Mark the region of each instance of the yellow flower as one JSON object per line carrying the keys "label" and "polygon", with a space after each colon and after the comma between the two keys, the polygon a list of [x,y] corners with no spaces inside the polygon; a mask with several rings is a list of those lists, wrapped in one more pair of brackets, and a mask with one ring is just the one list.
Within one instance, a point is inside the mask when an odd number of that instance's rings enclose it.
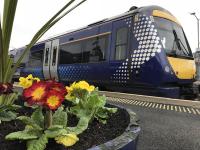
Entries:
{"label": "yellow flower", "polygon": [[71,87],[66,86],[67,96],[66,94],[65,99],[69,100],[73,100],[74,97],[72,96],[73,88]]}
{"label": "yellow flower", "polygon": [[83,89],[89,91],[87,92],[91,92],[96,88],[94,86],[90,86],[86,81],[79,81],[78,83],[74,82],[70,87],[68,90],[73,91],[75,89]]}
{"label": "yellow flower", "polygon": [[25,77],[29,80],[33,80],[33,78],[32,74],[29,74],[28,77]]}
{"label": "yellow flower", "polygon": [[29,88],[32,84],[32,80],[28,80],[27,78],[21,77],[19,79],[19,85],[21,85],[24,89]]}
{"label": "yellow flower", "polygon": [[28,88],[32,85],[33,81],[35,81],[39,82],[41,80],[38,78],[33,78],[32,74],[29,74],[26,78],[22,77],[19,78],[19,85],[21,85],[24,89]]}
{"label": "yellow flower", "polygon": [[84,89],[88,91],[89,92],[91,92],[95,89],[94,86],[90,86],[86,81],[79,81],[77,84],[80,89]]}
{"label": "yellow flower", "polygon": [[80,81],[76,83],[75,81],[70,87],[66,86],[66,90],[68,94],[64,97],[68,100],[73,100],[76,98],[72,95],[77,95],[76,90],[85,90],[89,92],[90,92],[94,91],[95,87],[93,85],[91,86],[85,81]]}
{"label": "yellow flower", "polygon": [[56,137],[55,139],[58,144],[62,144],[67,147],[74,145],[79,139],[76,134],[72,133],[70,134],[64,135]]}
{"label": "yellow flower", "polygon": [[36,81],[39,82],[40,80],[40,79],[36,77],[32,79]]}

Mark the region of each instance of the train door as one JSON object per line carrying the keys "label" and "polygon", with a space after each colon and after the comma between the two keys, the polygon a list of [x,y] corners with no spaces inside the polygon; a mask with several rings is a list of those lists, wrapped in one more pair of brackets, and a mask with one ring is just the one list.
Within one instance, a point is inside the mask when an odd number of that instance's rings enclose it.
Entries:
{"label": "train door", "polygon": [[58,61],[59,45],[59,40],[57,39],[55,40],[46,42],[45,45],[44,55],[43,64],[43,74],[45,79],[51,79],[49,78],[53,79],[53,78],[57,80],[58,80],[58,75],[57,71]]}
{"label": "train door", "polygon": [[120,20],[113,22],[112,31],[112,42],[111,49],[110,62],[110,66],[111,76],[114,82],[121,83],[122,81],[120,80],[125,80],[130,78],[127,76],[128,72],[128,66],[129,54],[130,46],[129,46],[131,27],[131,17],[128,18],[124,18]]}

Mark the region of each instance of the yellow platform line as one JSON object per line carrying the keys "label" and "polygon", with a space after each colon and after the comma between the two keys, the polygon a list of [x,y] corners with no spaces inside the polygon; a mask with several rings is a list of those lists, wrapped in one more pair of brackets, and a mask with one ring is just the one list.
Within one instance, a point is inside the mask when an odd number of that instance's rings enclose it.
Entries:
{"label": "yellow platform line", "polygon": [[198,114],[200,115],[200,111],[197,109],[195,109]]}
{"label": "yellow platform line", "polygon": [[173,106],[175,107],[175,111],[177,111],[177,106]]}
{"label": "yellow platform line", "polygon": [[151,102],[141,101],[128,99],[116,98],[108,97],[107,96],[108,100],[115,102],[125,103],[128,104],[137,105],[145,107],[149,107],[157,109],[168,110],[176,111],[177,113],[177,111],[180,112],[190,113],[191,115],[191,113],[197,115],[197,114],[200,115],[200,110],[196,108],[192,108],[183,106],[179,106],[173,105],[163,104]]}
{"label": "yellow platform line", "polygon": [[173,105],[171,105],[171,109],[173,112]]}
{"label": "yellow platform line", "polygon": [[155,104],[156,103],[153,103],[152,108],[154,108]]}
{"label": "yellow platform line", "polygon": [[137,105],[141,106],[144,102],[141,102]]}
{"label": "yellow platform line", "polygon": [[187,110],[190,114],[191,112],[189,108],[188,107]]}
{"label": "yellow platform line", "polygon": [[182,112],[182,110],[180,106],[178,106],[179,110],[179,112]]}
{"label": "yellow platform line", "polygon": [[166,109],[166,105],[164,103],[163,107],[164,111]]}
{"label": "yellow platform line", "polygon": [[187,112],[185,108],[186,107],[181,107],[183,108],[183,112]]}
{"label": "yellow platform line", "polygon": [[123,99],[123,101],[124,101],[129,104],[130,104],[131,101],[127,99]]}
{"label": "yellow platform line", "polygon": [[141,102],[139,100],[135,105],[137,105]]}
{"label": "yellow platform line", "polygon": [[149,107],[147,106],[151,103],[147,102],[148,103],[144,106]]}
{"label": "yellow platform line", "polygon": [[134,104],[135,100],[133,100],[129,103],[131,104]]}
{"label": "yellow platform line", "polygon": [[149,103],[151,104],[147,107],[151,107],[153,103]]}
{"label": "yellow platform line", "polygon": [[147,102],[144,102],[142,106],[145,106]]}
{"label": "yellow platform line", "polygon": [[167,105],[167,110],[169,110],[169,105]]}
{"label": "yellow platform line", "polygon": [[138,101],[135,101],[133,104],[135,105]]}
{"label": "yellow platform line", "polygon": [[192,108],[191,109],[194,115],[195,114],[196,115],[197,114],[195,110]]}
{"label": "yellow platform line", "polygon": [[155,108],[158,108],[159,104],[158,105],[157,103]]}

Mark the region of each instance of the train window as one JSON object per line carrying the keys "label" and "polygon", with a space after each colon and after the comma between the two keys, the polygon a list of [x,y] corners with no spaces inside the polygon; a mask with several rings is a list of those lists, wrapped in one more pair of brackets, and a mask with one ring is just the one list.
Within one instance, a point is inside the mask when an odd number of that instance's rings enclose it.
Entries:
{"label": "train window", "polygon": [[106,58],[106,51],[108,48],[108,35],[105,36],[103,36],[99,38],[99,43],[98,41],[99,45],[99,46],[101,50],[102,55],[102,59],[99,60],[105,60]]}
{"label": "train window", "polygon": [[105,52],[107,48],[108,36],[101,36],[103,37],[98,37],[92,38],[88,40],[85,41],[84,43],[85,43],[83,51],[83,63],[91,62],[95,62],[104,61],[105,59]]}
{"label": "train window", "polygon": [[34,51],[30,52],[30,54],[28,64],[29,67],[38,67],[42,66],[43,51],[44,50],[37,50],[39,51]]}
{"label": "train window", "polygon": [[192,54],[189,45],[187,44],[187,40],[184,34],[183,30],[181,26],[169,20],[163,18],[155,17],[154,18],[154,19],[156,23],[159,35],[159,36],[161,39],[162,44],[164,49],[168,55],[173,56],[179,57],[180,56],[192,57]]}
{"label": "train window", "polygon": [[74,42],[76,43],[72,43],[61,45],[60,48],[60,64],[66,64],[81,63],[82,57],[81,42]]}
{"label": "train window", "polygon": [[127,40],[128,42],[128,28],[126,27],[121,27],[123,28],[119,28],[116,33],[116,37],[115,50],[115,60],[121,60],[126,58]]}
{"label": "train window", "polygon": [[49,48],[46,48],[46,51],[45,56],[46,54],[45,59],[45,66],[48,66],[48,62],[49,52]]}
{"label": "train window", "polygon": [[53,55],[52,66],[55,66],[56,62],[56,58],[57,50],[57,46],[54,46],[53,51]]}

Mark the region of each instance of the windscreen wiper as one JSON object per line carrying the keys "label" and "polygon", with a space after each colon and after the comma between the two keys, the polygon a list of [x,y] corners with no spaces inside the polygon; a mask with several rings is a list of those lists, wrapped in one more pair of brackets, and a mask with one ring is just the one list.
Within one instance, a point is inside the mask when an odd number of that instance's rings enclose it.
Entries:
{"label": "windscreen wiper", "polygon": [[177,56],[176,52],[177,51],[173,50],[169,52],[167,52],[168,57],[169,56],[177,57]]}
{"label": "windscreen wiper", "polygon": [[[187,55],[187,50],[182,42],[178,37],[178,36],[175,30],[173,30],[174,37],[178,48],[179,50],[183,50],[182,51],[187,57],[188,53]],[[181,47],[182,45],[183,49]]]}

